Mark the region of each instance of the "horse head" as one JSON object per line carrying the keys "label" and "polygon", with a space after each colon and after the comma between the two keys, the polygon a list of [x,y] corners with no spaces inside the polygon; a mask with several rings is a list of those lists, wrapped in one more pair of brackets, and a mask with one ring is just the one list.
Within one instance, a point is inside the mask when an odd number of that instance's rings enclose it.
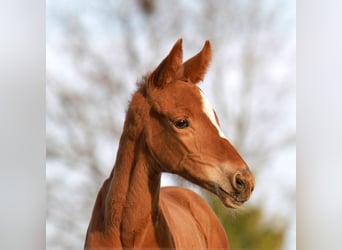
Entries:
{"label": "horse head", "polygon": [[182,41],[180,38],[175,44],[168,55],[152,73],[147,77],[146,94],[149,105],[149,114],[145,124],[145,134],[147,147],[160,171],[177,174],[217,195],[226,207],[237,208],[249,198],[254,188],[254,178],[246,163],[224,135],[220,128],[218,118],[210,103],[197,85],[203,79],[211,60],[211,47],[210,42],[206,41],[204,46],[200,52],[185,62],[182,61]]}

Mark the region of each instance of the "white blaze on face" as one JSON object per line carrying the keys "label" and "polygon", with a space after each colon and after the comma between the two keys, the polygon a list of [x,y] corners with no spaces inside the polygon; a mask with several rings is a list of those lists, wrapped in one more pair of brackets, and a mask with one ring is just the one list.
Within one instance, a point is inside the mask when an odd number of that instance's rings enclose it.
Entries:
{"label": "white blaze on face", "polygon": [[207,114],[207,115],[212,123],[217,129],[220,136],[223,138],[227,139],[223,133],[217,122],[215,114],[211,104],[210,103],[202,91],[200,91],[200,92],[202,99],[202,108],[205,114]]}

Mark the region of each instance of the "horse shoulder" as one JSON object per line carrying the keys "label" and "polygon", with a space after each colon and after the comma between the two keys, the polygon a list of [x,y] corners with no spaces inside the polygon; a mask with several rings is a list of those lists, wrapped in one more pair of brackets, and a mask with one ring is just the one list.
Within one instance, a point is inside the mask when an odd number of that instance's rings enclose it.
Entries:
{"label": "horse shoulder", "polygon": [[202,199],[198,194],[188,189],[177,187],[162,187],[160,194],[160,203],[161,209],[169,227],[174,240],[175,244],[183,248],[185,247],[200,249],[228,249],[228,242],[226,234],[221,223],[207,202]]}

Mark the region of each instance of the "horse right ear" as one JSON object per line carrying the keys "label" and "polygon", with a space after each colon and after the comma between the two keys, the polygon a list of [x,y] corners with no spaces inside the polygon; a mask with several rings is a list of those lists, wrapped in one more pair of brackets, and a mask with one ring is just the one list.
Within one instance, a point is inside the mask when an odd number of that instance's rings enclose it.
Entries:
{"label": "horse right ear", "polygon": [[195,84],[204,79],[204,76],[209,65],[211,60],[211,46],[209,40],[207,40],[204,45],[204,46],[200,52],[191,58],[186,61],[183,65],[184,69],[183,73],[185,78],[189,79],[192,83],[196,83]]}
{"label": "horse right ear", "polygon": [[161,88],[172,82],[176,79],[176,74],[179,68],[182,67],[182,58],[183,54],[182,49],[182,39],[180,38],[174,45],[168,55],[160,64],[151,74],[150,76],[149,83],[150,84],[154,87]]}

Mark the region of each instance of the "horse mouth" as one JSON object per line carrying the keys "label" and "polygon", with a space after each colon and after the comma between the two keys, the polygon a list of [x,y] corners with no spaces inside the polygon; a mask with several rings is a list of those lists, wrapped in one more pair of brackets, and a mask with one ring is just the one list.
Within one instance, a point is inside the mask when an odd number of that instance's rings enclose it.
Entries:
{"label": "horse mouth", "polygon": [[235,209],[240,207],[247,199],[245,200],[238,200],[235,193],[230,193],[228,192],[220,186],[218,186],[216,190],[217,191],[216,193],[217,195],[225,206],[231,208]]}

